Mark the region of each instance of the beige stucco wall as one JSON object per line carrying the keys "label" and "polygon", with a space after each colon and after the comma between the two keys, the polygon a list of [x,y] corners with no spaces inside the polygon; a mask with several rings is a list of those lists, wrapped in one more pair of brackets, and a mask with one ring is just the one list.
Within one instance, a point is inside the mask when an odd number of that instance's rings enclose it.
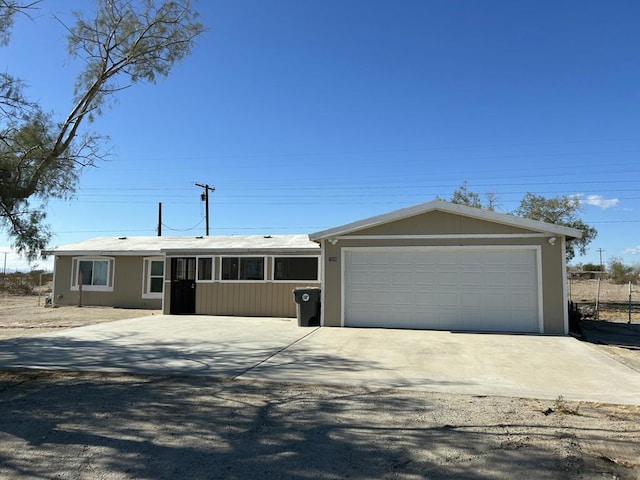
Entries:
{"label": "beige stucco wall", "polygon": [[[323,239],[324,258],[324,277],[322,297],[323,321],[325,326],[340,326],[342,307],[342,269],[341,260],[342,248],[348,247],[439,246],[467,246],[510,245],[541,246],[543,321],[544,334],[565,334],[565,312],[562,251],[562,242],[559,235],[555,245],[550,245],[546,237],[494,238],[422,239],[364,239],[350,240],[346,234],[334,245]],[[521,229],[437,211],[355,232],[350,236],[377,235],[422,235],[515,234],[526,234],[537,233]]]}
{"label": "beige stucco wall", "polygon": [[[113,291],[103,292],[84,289],[82,293],[82,304],[86,306],[109,306],[125,308],[162,309],[162,299],[142,299],[143,281],[143,263],[145,257],[132,256],[120,257],[110,257],[115,259],[114,268]],[[79,291],[71,289],[72,267],[72,256],[56,256],[53,298],[54,304],[61,305],[78,305]]]}
{"label": "beige stucco wall", "polygon": [[494,223],[450,213],[435,211],[364,229],[355,232],[351,235],[432,235],[455,234],[502,234],[531,233],[526,230],[512,226]]}

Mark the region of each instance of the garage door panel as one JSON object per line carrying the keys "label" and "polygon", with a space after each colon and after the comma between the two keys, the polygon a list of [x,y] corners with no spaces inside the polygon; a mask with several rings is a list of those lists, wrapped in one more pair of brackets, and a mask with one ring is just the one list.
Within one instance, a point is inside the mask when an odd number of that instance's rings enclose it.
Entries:
{"label": "garage door panel", "polygon": [[504,272],[498,272],[488,271],[484,273],[484,282],[491,285],[496,285],[504,286],[508,285],[508,280]]}
{"label": "garage door panel", "polygon": [[[449,285],[450,286],[454,286],[458,285],[458,276],[457,272],[444,271],[440,271],[440,272],[436,274],[436,278],[437,284],[445,286]],[[439,265],[440,270],[443,265]]]}
{"label": "garage door panel", "polygon": [[390,281],[386,281],[388,285],[412,285],[416,283],[415,274],[410,272],[395,272],[390,276]]}
{"label": "garage door panel", "polygon": [[484,306],[490,307],[493,313],[496,309],[504,308],[510,306],[510,301],[508,296],[504,293],[488,293],[482,296],[482,301]]}
{"label": "garage door panel", "polygon": [[510,272],[506,274],[509,284],[516,286],[520,286],[527,287],[531,286],[534,282],[534,281],[530,272]]}
{"label": "garage door panel", "polygon": [[435,305],[443,307],[457,307],[459,303],[458,299],[458,295],[455,293],[444,292],[440,292],[434,295],[435,299]]}
{"label": "garage door panel", "polygon": [[388,271],[374,271],[369,278],[369,282],[373,285],[387,285],[393,280],[393,275]]}
{"label": "garage door panel", "polygon": [[355,249],[345,254],[344,317],[345,325],[405,328],[420,328],[462,330],[539,332],[538,319],[537,263],[535,250],[434,251],[359,251]]}

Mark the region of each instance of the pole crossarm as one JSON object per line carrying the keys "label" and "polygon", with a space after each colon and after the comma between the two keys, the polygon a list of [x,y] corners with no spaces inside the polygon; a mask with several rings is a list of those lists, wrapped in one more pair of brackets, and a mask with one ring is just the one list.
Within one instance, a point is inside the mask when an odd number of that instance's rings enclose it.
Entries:
{"label": "pole crossarm", "polygon": [[209,236],[209,191],[214,192],[216,188],[206,184],[196,183],[194,184],[199,187],[204,188],[205,192],[204,193],[205,206],[206,228],[206,236]]}

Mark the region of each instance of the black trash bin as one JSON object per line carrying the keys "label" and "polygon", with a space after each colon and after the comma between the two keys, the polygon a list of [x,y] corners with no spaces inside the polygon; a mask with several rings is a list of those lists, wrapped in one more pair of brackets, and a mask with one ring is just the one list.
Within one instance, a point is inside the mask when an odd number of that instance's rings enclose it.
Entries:
{"label": "black trash bin", "polygon": [[297,317],[299,326],[320,326],[320,319],[321,305],[320,298],[321,288],[306,287],[308,288],[297,288],[293,290],[294,299],[297,305]]}

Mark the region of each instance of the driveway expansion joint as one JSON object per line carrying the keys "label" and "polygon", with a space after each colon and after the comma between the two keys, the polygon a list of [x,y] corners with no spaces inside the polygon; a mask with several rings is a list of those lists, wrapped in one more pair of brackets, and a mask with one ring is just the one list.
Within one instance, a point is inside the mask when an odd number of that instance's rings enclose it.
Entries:
{"label": "driveway expansion joint", "polygon": [[310,336],[316,332],[322,327],[318,326],[311,331],[287,345],[286,345],[269,355],[265,358],[241,372],[233,376],[232,379],[238,379],[278,355]]}

